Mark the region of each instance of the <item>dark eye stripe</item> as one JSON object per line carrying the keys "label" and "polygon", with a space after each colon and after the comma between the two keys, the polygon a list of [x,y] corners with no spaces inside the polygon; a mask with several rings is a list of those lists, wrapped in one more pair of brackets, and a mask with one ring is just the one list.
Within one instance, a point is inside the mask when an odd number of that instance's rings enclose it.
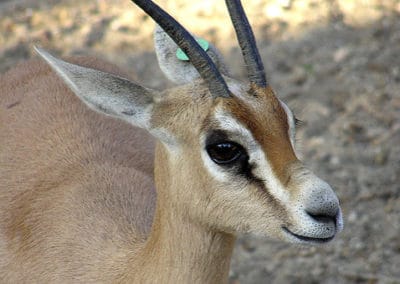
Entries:
{"label": "dark eye stripe", "polygon": [[224,141],[230,141],[230,139],[228,133],[225,131],[217,129],[212,131],[208,134],[205,142],[206,146],[215,144],[220,143]]}
{"label": "dark eye stripe", "polygon": [[248,154],[245,148],[238,143],[231,141],[229,133],[223,130],[214,130],[210,132],[206,139],[206,151],[208,147],[219,143],[228,142],[233,144],[236,146],[241,147],[242,153],[237,157],[233,163],[230,162],[226,163],[216,163],[222,168],[230,172],[234,175],[239,176],[243,178],[248,182],[254,184],[255,186],[265,192],[265,182],[254,174],[254,171],[257,165],[253,163],[250,163]]}
{"label": "dark eye stripe", "polygon": [[[225,169],[231,171],[235,175],[241,176],[250,181],[258,181],[259,179],[255,177],[252,173],[252,169],[254,168],[254,165],[249,163],[249,157],[247,152],[245,148],[240,144],[236,142],[231,140],[230,135],[226,131],[217,129],[210,132],[206,139],[206,150],[209,156],[214,163]],[[225,154],[225,157],[220,156]],[[225,150],[228,152],[224,153],[224,151]],[[219,153],[220,149],[222,153]]]}

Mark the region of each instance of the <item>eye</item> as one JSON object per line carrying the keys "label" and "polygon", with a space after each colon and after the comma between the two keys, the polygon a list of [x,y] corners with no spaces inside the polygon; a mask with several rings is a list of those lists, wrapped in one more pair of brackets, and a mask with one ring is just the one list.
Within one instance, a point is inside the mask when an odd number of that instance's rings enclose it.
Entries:
{"label": "eye", "polygon": [[208,154],[213,161],[217,164],[228,164],[233,163],[239,159],[244,153],[245,155],[245,151],[242,146],[234,142],[228,141],[223,141],[225,142],[221,142],[209,145],[206,148]]}

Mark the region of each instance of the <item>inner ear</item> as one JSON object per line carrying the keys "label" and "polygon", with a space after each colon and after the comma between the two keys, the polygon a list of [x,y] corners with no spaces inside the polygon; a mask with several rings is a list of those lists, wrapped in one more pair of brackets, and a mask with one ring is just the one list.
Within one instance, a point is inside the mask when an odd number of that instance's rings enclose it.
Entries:
{"label": "inner ear", "polygon": [[133,124],[146,129],[150,128],[149,122],[151,118],[154,102],[158,94],[156,91],[148,89],[126,79],[101,71],[69,63],[54,57],[44,50],[39,48],[35,48],[38,53],[52,68],[73,92],[79,98],[88,106],[92,109],[104,114],[125,120]]}
{"label": "inner ear", "polygon": [[[174,41],[157,25],[154,32],[155,49],[160,68],[169,80],[180,85],[187,84],[195,80],[200,78],[200,74],[198,72],[193,66],[190,61],[182,60],[178,59],[177,54],[178,47]],[[208,50],[206,51],[221,73],[228,76],[230,75],[223,58],[221,54],[213,45],[209,43]]]}
{"label": "inner ear", "polygon": [[175,137],[166,130],[161,127],[153,127],[152,122],[154,110],[163,99],[160,93],[156,91],[148,89],[126,79],[101,71],[69,63],[54,57],[44,50],[39,48],[35,48],[38,53],[53,69],[73,92],[79,98],[90,108],[101,113],[122,119],[132,124],[148,130],[154,136],[167,145],[171,145],[176,144]]}

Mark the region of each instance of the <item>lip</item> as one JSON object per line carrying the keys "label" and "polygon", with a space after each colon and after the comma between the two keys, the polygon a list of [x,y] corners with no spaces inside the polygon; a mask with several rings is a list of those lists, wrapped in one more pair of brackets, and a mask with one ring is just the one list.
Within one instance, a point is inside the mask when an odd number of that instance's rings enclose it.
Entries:
{"label": "lip", "polygon": [[327,243],[334,239],[334,238],[336,234],[333,235],[333,236],[325,238],[318,238],[307,236],[297,234],[289,230],[287,227],[283,226],[282,227],[283,231],[290,235],[303,242],[310,243],[316,243],[320,244]]}

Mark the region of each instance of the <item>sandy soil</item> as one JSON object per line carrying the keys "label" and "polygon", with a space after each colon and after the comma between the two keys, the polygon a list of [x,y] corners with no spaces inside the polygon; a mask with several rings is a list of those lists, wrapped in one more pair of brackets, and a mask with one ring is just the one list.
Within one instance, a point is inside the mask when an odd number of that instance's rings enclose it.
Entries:
{"label": "sandy soil", "polygon": [[[400,71],[400,2],[395,0],[348,0],[292,0],[253,0],[243,1],[256,33],[260,51],[267,69],[268,78],[280,97],[290,105],[298,117],[305,122],[297,134],[303,158],[309,166],[336,188],[344,210],[346,228],[336,241],[324,247],[297,247],[270,240],[244,235],[238,240],[233,259],[230,277],[232,283],[400,283]],[[170,85],[157,66],[152,44],[153,22],[128,1],[106,0],[46,0],[42,1],[24,0],[0,1],[0,72],[5,71],[20,61],[35,56],[32,51],[32,43],[43,46],[62,56],[73,54],[88,54],[105,58],[136,74],[144,85],[161,89]],[[223,2],[210,0],[194,1],[157,1],[193,32],[213,42],[226,56],[235,76],[245,78],[243,64]]]}

